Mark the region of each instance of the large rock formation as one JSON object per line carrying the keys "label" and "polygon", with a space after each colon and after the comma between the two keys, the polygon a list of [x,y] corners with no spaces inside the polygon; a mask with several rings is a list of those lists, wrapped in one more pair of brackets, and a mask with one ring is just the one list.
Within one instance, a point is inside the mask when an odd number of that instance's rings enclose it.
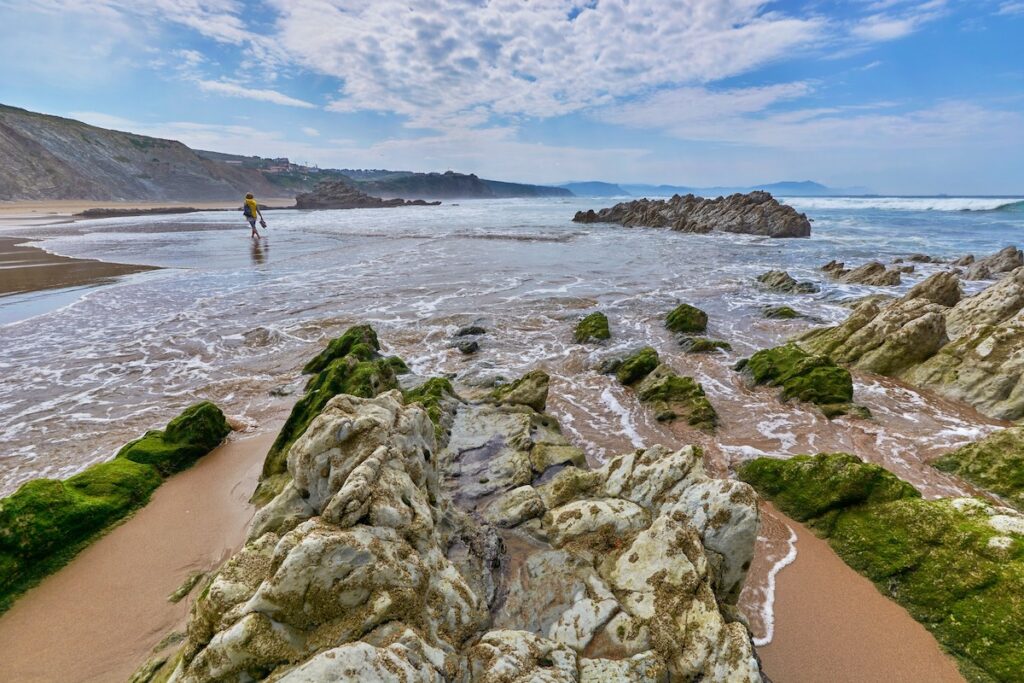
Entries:
{"label": "large rock formation", "polygon": [[1024,265],[1024,254],[1014,246],[1009,246],[994,254],[976,261],[972,260],[964,276],[965,280],[977,280],[992,279],[1014,270]]}
{"label": "large rock formation", "polygon": [[820,269],[834,279],[849,284],[856,284],[876,286],[895,286],[901,284],[901,270],[896,268],[887,269],[885,265],[877,261],[866,263],[851,270],[846,268],[844,263],[832,260]]}
{"label": "large rock formation", "polygon": [[962,299],[955,275],[951,273],[935,274],[913,288],[902,298],[889,303],[867,301],[856,308],[845,322],[837,326],[810,332],[798,341],[802,347],[867,371],[898,377],[915,385],[931,389],[949,398],[966,402],[992,417],[1015,420],[1024,416],[1024,268],[1019,268],[975,296]]}
{"label": "large rock formation", "polygon": [[312,192],[304,193],[297,195],[295,209],[343,209],[366,208],[385,208],[403,206],[417,206],[440,205],[440,201],[429,202],[421,199],[413,200],[395,199],[383,199],[369,195],[357,189],[345,181],[325,181],[317,185]]}
{"label": "large rock formation", "polygon": [[670,200],[655,200],[643,199],[622,203],[596,212],[592,210],[577,212],[573,220],[580,223],[610,222],[626,226],[663,227],[682,232],[707,233],[714,231],[762,235],[772,237],[809,237],[811,230],[810,221],[791,207],[780,203],[767,192],[757,191],[747,194],[736,194],[715,199],[705,199],[689,193],[685,196],[675,195]]}
{"label": "large rock formation", "polygon": [[574,682],[695,680],[760,681],[759,666],[735,605],[753,552],[758,516],[756,495],[745,483],[710,478],[704,473],[700,449],[652,447],[615,458],[599,470],[587,470],[583,453],[563,438],[556,420],[542,412],[548,384],[536,372],[503,394],[468,403],[437,383],[431,408],[407,403],[395,389],[367,399],[340,394],[331,400],[287,452],[288,484],[255,516],[248,543],[218,571],[192,607],[186,643],[161,674],[176,683],[254,680],[309,682],[349,680]]}
{"label": "large rock formation", "polygon": [[1019,510],[1024,511],[1024,427],[1013,427],[996,432],[979,441],[968,444],[944,455],[932,463],[938,469],[954,473],[976,485],[998,494]]}

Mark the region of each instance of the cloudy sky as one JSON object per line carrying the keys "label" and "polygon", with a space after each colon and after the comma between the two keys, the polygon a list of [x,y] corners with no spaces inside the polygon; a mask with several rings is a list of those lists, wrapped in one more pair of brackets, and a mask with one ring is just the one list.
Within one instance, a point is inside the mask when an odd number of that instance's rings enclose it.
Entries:
{"label": "cloudy sky", "polygon": [[0,0],[0,102],[125,130],[179,139],[190,146],[236,153],[275,156],[332,167],[465,171],[499,179],[553,183],[578,180],[716,185],[811,179],[837,187],[865,186],[884,193],[1024,194],[1024,0],[672,0],[263,0]]}

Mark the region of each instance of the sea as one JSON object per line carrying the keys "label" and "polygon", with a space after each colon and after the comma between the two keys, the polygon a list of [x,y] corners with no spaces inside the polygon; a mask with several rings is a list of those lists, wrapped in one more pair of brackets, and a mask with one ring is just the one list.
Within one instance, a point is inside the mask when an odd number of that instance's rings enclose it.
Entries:
{"label": "sea", "polygon": [[[228,212],[95,220],[0,231],[59,255],[161,267],[101,285],[0,296],[0,496],[36,476],[64,477],[112,456],[123,443],[166,422],[195,400],[212,399],[238,424],[255,431],[281,422],[304,385],[299,368],[331,339],[353,324],[372,323],[388,353],[400,354],[418,375],[445,375],[477,385],[510,379],[532,368],[545,368],[553,377],[549,410],[595,465],[618,453],[654,444],[703,446],[708,472],[724,477],[746,458],[844,450],[888,467],[932,497],[969,493],[962,483],[926,465],[934,456],[1005,426],[972,410],[883,377],[856,375],[855,400],[871,409],[874,419],[826,419],[810,406],[782,403],[772,389],[749,387],[732,368],[738,360],[810,329],[844,320],[851,300],[872,293],[899,294],[945,265],[917,264],[899,287],[879,288],[835,283],[819,267],[834,259],[853,267],[874,259],[887,263],[919,252],[946,260],[970,253],[980,257],[1023,241],[1024,199],[1011,197],[781,197],[813,221],[810,239],[778,239],[720,233],[697,235],[656,229],[572,223],[575,211],[611,205],[620,199],[561,198],[453,201],[433,207],[324,211],[268,210],[265,239],[254,241],[240,213]],[[716,435],[658,422],[630,391],[597,370],[602,360],[650,344],[680,373],[698,378],[722,419]],[[795,554],[791,529],[775,524],[760,540],[761,574],[749,584],[743,600],[759,643],[770,641],[773,575]],[[730,342],[732,352],[687,355],[663,325],[664,314],[683,301],[709,313],[708,336]],[[578,345],[571,339],[576,320],[597,309],[610,316],[613,339],[605,345]],[[755,277],[772,268],[820,285],[818,295],[784,295],[761,290]],[[456,330],[468,324],[486,328],[478,353],[466,357],[451,344]],[[763,308],[784,303],[807,317],[794,320],[765,320]],[[971,282],[968,294],[991,283]]]}

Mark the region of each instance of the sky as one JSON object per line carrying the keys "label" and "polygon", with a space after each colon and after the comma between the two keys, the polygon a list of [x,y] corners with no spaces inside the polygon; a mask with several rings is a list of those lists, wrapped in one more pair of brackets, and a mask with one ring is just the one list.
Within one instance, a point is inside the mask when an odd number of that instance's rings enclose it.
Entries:
{"label": "sky", "polygon": [[73,118],[106,127],[181,140],[194,148],[277,157],[326,167],[471,172],[493,179],[542,183],[590,180],[708,186],[811,179],[835,187],[862,187],[893,194],[1024,194],[1024,0],[674,0],[263,0],[0,0],[0,103]]}

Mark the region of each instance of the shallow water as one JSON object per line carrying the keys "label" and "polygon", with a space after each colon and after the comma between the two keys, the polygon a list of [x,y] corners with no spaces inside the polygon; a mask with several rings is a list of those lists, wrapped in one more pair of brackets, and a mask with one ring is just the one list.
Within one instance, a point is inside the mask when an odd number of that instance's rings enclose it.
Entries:
{"label": "shallow water", "polygon": [[[466,381],[515,376],[536,365],[546,368],[554,378],[550,408],[594,462],[644,444],[697,442],[706,447],[708,468],[724,477],[735,462],[754,456],[845,450],[885,465],[933,496],[965,492],[961,483],[926,466],[926,460],[1000,426],[971,410],[877,377],[857,376],[856,400],[872,409],[874,421],[843,418],[830,422],[809,407],[781,404],[773,390],[747,388],[730,366],[738,359],[808,328],[812,322],[763,320],[762,306],[786,303],[824,323],[845,319],[844,299],[880,290],[828,282],[816,268],[834,258],[854,265],[921,252],[939,256],[984,255],[1017,241],[1024,214],[1011,210],[936,210],[914,200],[793,199],[814,221],[811,239],[781,240],[724,234],[690,235],[660,230],[571,223],[577,209],[600,208],[600,199],[465,201],[434,207],[316,212],[268,211],[268,238],[254,245],[240,217],[228,212],[92,221],[23,231],[57,254],[166,267],[54,303],[54,309],[0,327],[0,495],[32,477],[66,475],[111,456],[122,443],[165,422],[196,398],[214,399],[228,413],[256,426],[285,414],[295,397],[271,397],[272,388],[300,388],[299,367],[329,339],[356,322],[372,322],[389,352],[400,354],[420,374],[454,373]],[[699,378],[721,417],[721,429],[713,438],[682,426],[658,424],[629,391],[591,369],[601,358],[650,343],[681,373]],[[733,343],[731,354],[686,355],[661,325],[664,314],[682,300],[710,313],[709,335]],[[572,326],[581,315],[597,307],[610,315],[614,340],[605,347],[584,347],[571,343]],[[821,295],[787,296],[760,291],[755,276],[774,267],[822,284]],[[488,328],[480,353],[467,359],[448,345],[457,328],[472,322]],[[0,315],[15,317],[44,310],[46,303],[0,298]],[[760,615],[765,584],[756,581],[746,597],[755,632],[766,635]],[[781,530],[763,541],[762,553],[783,558],[789,553],[788,532]],[[1013,200],[966,200],[941,203],[944,209],[991,208]],[[923,265],[892,293],[904,291],[939,266]]]}

